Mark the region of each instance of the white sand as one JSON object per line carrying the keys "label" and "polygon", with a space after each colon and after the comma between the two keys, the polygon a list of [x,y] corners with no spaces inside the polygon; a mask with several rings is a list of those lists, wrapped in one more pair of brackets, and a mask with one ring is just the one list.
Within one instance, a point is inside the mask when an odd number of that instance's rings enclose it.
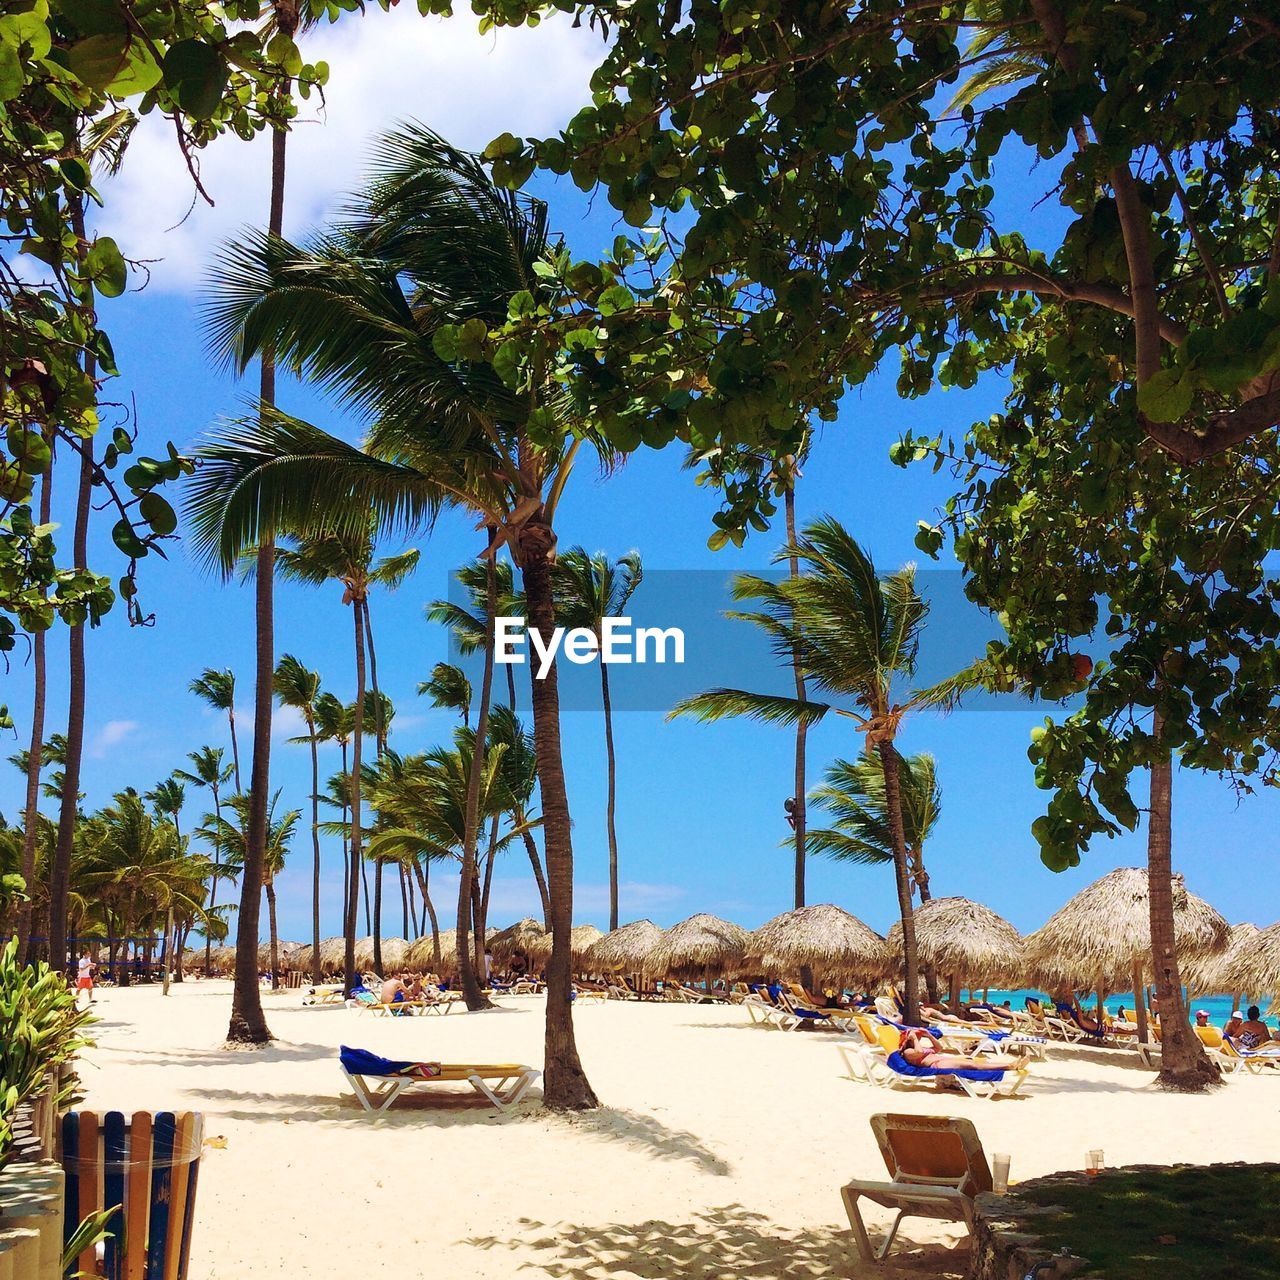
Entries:
{"label": "white sand", "polygon": [[[505,1009],[477,1015],[384,1019],[341,1008],[301,1008],[298,992],[264,996],[277,1043],[263,1050],[231,1052],[220,1047],[230,1007],[228,982],[177,984],[167,1000],[156,987],[100,992],[98,1041],[82,1069],[90,1106],[101,1109],[200,1109],[226,1148],[206,1150],[199,1187],[191,1280],[308,1276],[315,1280],[403,1280],[420,1275],[470,1278],[803,1277],[859,1274],[837,1188],[851,1176],[883,1176],[866,1117],[879,1109],[961,1115],[974,1119],[988,1152],[1010,1152],[1014,1181],[1082,1164],[1088,1148],[1103,1147],[1108,1163],[1274,1159],[1280,1146],[1280,1078],[1235,1078],[1211,1096],[1185,1097],[1158,1092],[1130,1054],[1055,1047],[1021,1100],[981,1101],[953,1094],[886,1092],[845,1078],[833,1033],[783,1033],[752,1026],[740,1008],[610,1003],[581,1007],[576,1014],[580,1055],[605,1107],[588,1115],[560,1117],[542,1111],[538,1089],[513,1112],[501,1116],[470,1093],[403,1100],[383,1119],[359,1111],[337,1067],[340,1042],[407,1059],[541,1062],[543,1006],[539,998],[506,998]],[[960,1275],[967,1255],[956,1231],[919,1221],[906,1224],[904,1265],[873,1274]]]}

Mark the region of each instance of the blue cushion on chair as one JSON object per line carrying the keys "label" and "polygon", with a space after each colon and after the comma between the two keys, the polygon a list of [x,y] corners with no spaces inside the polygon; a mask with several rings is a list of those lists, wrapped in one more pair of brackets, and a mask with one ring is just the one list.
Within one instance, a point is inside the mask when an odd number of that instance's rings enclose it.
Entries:
{"label": "blue cushion on chair", "polygon": [[944,1076],[954,1076],[971,1081],[998,1082],[1002,1080],[1005,1074],[1003,1069],[981,1069],[969,1068],[949,1069],[918,1065],[910,1063],[899,1050],[887,1056],[887,1065],[898,1074],[922,1078]]}
{"label": "blue cushion on chair", "polygon": [[353,1075],[362,1075],[392,1077],[406,1074],[414,1070],[419,1064],[413,1062],[389,1060],[367,1050],[340,1046],[340,1060],[343,1068]]}

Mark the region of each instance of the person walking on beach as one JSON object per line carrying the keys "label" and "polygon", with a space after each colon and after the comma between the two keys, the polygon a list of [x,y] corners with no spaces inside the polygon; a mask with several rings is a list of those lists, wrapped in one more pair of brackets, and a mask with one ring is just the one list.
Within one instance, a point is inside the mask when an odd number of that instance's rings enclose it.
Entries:
{"label": "person walking on beach", "polygon": [[81,992],[87,993],[89,1005],[95,1002],[93,977],[96,967],[89,955],[85,953],[80,958],[78,964],[75,998],[78,1007]]}

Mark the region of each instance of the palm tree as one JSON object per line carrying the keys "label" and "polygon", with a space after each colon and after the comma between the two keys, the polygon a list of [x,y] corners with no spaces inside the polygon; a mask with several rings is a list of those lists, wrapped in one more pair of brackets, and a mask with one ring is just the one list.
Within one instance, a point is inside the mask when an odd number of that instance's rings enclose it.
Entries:
{"label": "palm tree", "polygon": [[[220,298],[211,315],[214,341],[242,367],[265,347],[365,411],[372,424],[361,449],[278,410],[225,427],[200,450],[202,465],[188,486],[196,544],[227,570],[245,547],[280,533],[352,535],[365,527],[370,509],[387,528],[422,527],[447,503],[475,513],[487,533],[489,557],[506,544],[521,572],[530,623],[549,642],[555,626],[551,573],[555,551],[554,514],[583,443],[607,456],[607,447],[589,424],[570,420],[568,403],[546,367],[529,368],[507,383],[489,362],[467,359],[457,343],[466,321],[501,327],[517,294],[558,306],[557,285],[534,269],[550,252],[545,206],[536,199],[494,187],[482,163],[418,126],[408,125],[385,137],[375,153],[374,178],[343,224],[305,250],[269,234],[252,236],[229,253],[221,269]],[[553,949],[548,971],[545,1091],[548,1106],[574,1109],[596,1105],[574,1043],[571,999],[572,838],[560,739],[558,687],[554,665],[532,690],[552,910]],[[479,787],[488,711],[482,691],[462,882],[474,875]],[[481,1000],[465,947],[459,946],[460,972],[469,1005]],[[460,889],[459,926],[465,940],[467,906]]]}
{"label": "palm tree", "polygon": [[275,693],[282,705],[296,709],[302,714],[306,730],[305,736],[295,740],[307,742],[310,750],[312,770],[311,801],[312,814],[313,882],[312,923],[313,927],[312,980],[318,984],[321,979],[320,946],[321,932],[320,917],[321,857],[319,821],[319,781],[318,734],[316,722],[316,702],[320,694],[320,674],[308,669],[296,656],[285,654],[277,665],[274,678]]}
{"label": "palm tree", "polygon": [[[355,627],[357,684],[351,796],[352,831],[351,844],[353,867],[360,867],[361,762],[366,698],[365,680],[366,666],[372,678],[377,756],[385,749],[387,732],[386,706],[377,685],[375,652],[369,609],[370,590],[377,585],[394,591],[417,566],[420,552],[409,550],[375,561],[375,525],[371,514],[362,531],[347,533],[322,533],[290,537],[276,552],[276,565],[282,577],[316,587],[337,581],[343,588],[342,601],[352,607]],[[358,900],[348,900],[347,914],[345,982],[349,988],[355,984],[354,949]],[[381,875],[375,870],[374,967],[382,972],[380,933]]]}
{"label": "palm tree", "polygon": [[[448,599],[435,600],[426,607],[427,620],[446,626],[460,655],[464,657],[486,651],[492,631],[491,616],[525,616],[528,609],[521,592],[516,591],[511,563],[487,558],[466,563],[454,575],[467,597],[467,604]],[[460,668],[437,664],[432,680],[419,686],[419,693],[430,693],[434,705],[457,706],[462,712],[463,726],[467,727],[467,711],[470,700],[470,685],[460,686],[457,681],[467,681]],[[525,846],[542,904],[544,924],[550,931],[550,905],[547,884],[537,846],[531,834],[526,833]],[[506,664],[509,709],[514,713],[517,704],[513,664]],[[495,603],[491,611],[489,603],[489,579],[492,569]],[[488,671],[490,684],[482,687],[482,698],[491,685],[492,672]],[[438,673],[443,683],[434,684]],[[462,702],[464,691],[468,697]]]}
{"label": "palm tree", "polygon": [[[606,619],[623,616],[628,603],[644,576],[639,552],[633,550],[613,563],[603,552],[591,557],[582,547],[575,547],[558,558],[554,580],[557,600],[557,614],[567,628],[579,627],[590,630],[601,643]],[[598,663],[600,672],[607,768],[606,828],[609,852],[610,931],[619,927],[618,878],[618,855],[615,816],[616,810],[616,769],[608,665],[602,661]]]}
{"label": "palm tree", "polygon": [[[174,778],[191,785],[209,789],[214,803],[216,819],[221,820],[221,788],[232,778],[233,766],[223,764],[223,749],[206,746],[187,755],[192,766],[190,770],[175,770]],[[207,911],[212,914],[216,903],[216,886],[222,870],[219,844],[215,828],[215,836],[213,844],[213,857]],[[212,937],[206,931],[205,974],[209,972]]]}
{"label": "palm tree", "polygon": [[851,719],[881,766],[903,934],[906,1020],[918,1023],[917,962],[910,871],[904,827],[901,760],[894,743],[904,716],[919,708],[952,706],[963,691],[978,684],[977,665],[932,688],[906,691],[898,686],[913,675],[927,606],[916,590],[913,565],[881,577],[862,548],[839,523],[828,517],[814,522],[782,556],[796,555],[804,572],[779,583],[753,575],[739,575],[734,584],[735,599],[761,601],[761,612],[733,614],[765,629],[783,662],[799,644],[807,682],[828,694],[850,700],[851,706],[723,688],[697,695],[679,704],[671,714],[690,714],[705,721],[740,715],[773,723],[795,724],[800,717],[814,723],[830,712]]}
{"label": "palm tree", "polygon": [[[276,876],[282,871],[301,811],[296,809],[288,810],[277,818],[276,809],[280,795],[279,790],[272,795],[268,808],[267,840],[262,879],[258,887],[260,896],[264,891],[268,904],[272,990],[279,989],[279,961],[276,893],[274,883]],[[237,821],[231,822],[224,818],[214,818],[217,834],[206,832],[207,838],[215,838],[227,853],[229,862],[240,865],[247,873],[249,797],[239,794],[228,798],[227,805],[235,814]]]}
{"label": "palm tree", "polygon": [[[23,819],[23,846],[19,872],[23,877],[27,892],[18,903],[16,926],[19,955],[26,958],[31,929],[33,902],[30,892],[35,880],[41,774],[44,761],[44,728],[47,704],[46,630],[37,628],[32,635],[33,693],[30,743],[23,769],[26,779]],[[42,478],[39,511],[39,525],[50,525],[53,476],[51,465]]]}
{"label": "palm tree", "polygon": [[469,715],[473,694],[472,684],[460,666],[439,661],[433,668],[429,679],[418,684],[417,691],[419,695],[429,697],[433,707],[451,709],[459,712],[464,727],[469,727]]}
{"label": "palm tree", "polygon": [[534,739],[510,707],[500,705],[494,709],[489,730],[490,742],[503,748],[500,778],[505,791],[504,801],[511,817],[513,831],[520,835],[531,863],[540,897],[544,926],[550,931],[550,905],[549,896],[532,831],[541,824],[540,819],[529,811],[537,784],[537,760]]}
{"label": "palm tree", "polygon": [[[894,857],[891,825],[883,769],[878,758],[865,753],[854,761],[838,759],[826,770],[824,784],[810,793],[811,802],[828,813],[833,825],[808,832],[809,852],[838,861],[862,864],[892,864]],[[908,757],[898,756],[903,828],[913,888],[923,902],[931,900],[929,878],[923,859],[923,847],[941,815],[941,792],[936,775],[936,763],[932,754],[922,753]]]}
{"label": "palm tree", "polygon": [[[113,804],[83,824],[83,860],[77,871],[77,881],[85,897],[109,912],[110,932],[125,939],[160,912],[171,922],[175,911],[196,918],[203,917],[203,883],[209,872],[208,860],[185,852],[184,843],[172,821],[155,821],[136,792],[126,791],[115,796]],[[122,975],[127,983],[127,968]]]}
{"label": "palm tree", "polygon": [[[720,445],[708,451],[691,451],[685,462],[688,469],[705,463],[709,469],[699,475],[698,482],[724,488],[731,477],[746,473],[760,476],[762,484],[783,499],[787,547],[794,548],[797,538],[795,498],[796,484],[809,451],[811,437],[807,427],[802,434],[800,446],[795,453],[779,457],[745,445]],[[806,905],[806,842],[807,746],[808,720],[802,716],[795,722],[794,771],[791,794],[784,802],[784,811],[793,836],[787,843],[794,846],[794,908]],[[803,704],[807,696],[801,651],[798,644],[791,647],[790,662],[797,700]],[[722,529],[713,534],[709,542],[714,551],[730,542],[731,535]],[[798,578],[800,571],[798,557],[787,554],[790,579]],[[776,508],[766,500],[761,505],[762,515],[771,515]]]}
{"label": "palm tree", "polygon": [[188,684],[189,690],[213,709],[225,713],[228,721],[232,754],[234,782],[236,792],[242,791],[235,714],[235,674],[229,669],[206,668]]}
{"label": "palm tree", "polygon": [[[178,818],[185,801],[185,789],[180,780],[171,777],[158,784],[150,791],[144,794],[144,798],[153,804],[157,816],[171,820],[180,844],[183,844]],[[174,926],[173,910],[171,905],[166,916],[163,950],[163,989],[167,996],[169,990],[170,975],[173,970]],[[181,980],[180,951],[179,947],[178,979]]]}

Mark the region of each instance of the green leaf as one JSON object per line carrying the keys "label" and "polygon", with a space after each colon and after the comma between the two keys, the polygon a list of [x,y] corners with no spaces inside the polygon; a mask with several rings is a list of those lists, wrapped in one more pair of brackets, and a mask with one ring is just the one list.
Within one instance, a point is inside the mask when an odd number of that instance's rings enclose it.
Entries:
{"label": "green leaf", "polygon": [[104,297],[116,297],[124,292],[127,279],[127,270],[122,254],[113,238],[105,236],[96,239],[85,256],[85,273]]}
{"label": "green leaf", "polygon": [[1186,415],[1192,404],[1193,390],[1189,380],[1184,378],[1178,369],[1162,369],[1152,376],[1139,391],[1137,399],[1139,409],[1149,418],[1157,422],[1174,422]]}
{"label": "green leaf", "polygon": [[184,112],[202,120],[211,117],[218,108],[229,79],[230,69],[228,63],[215,48],[199,40],[182,40],[171,46],[164,57],[163,68],[165,83]]}
{"label": "green leaf", "polygon": [[146,554],[146,546],[139,538],[129,520],[122,518],[113,526],[112,533],[113,542],[122,553],[132,558],[138,558]]}
{"label": "green leaf", "polygon": [[282,32],[278,32],[269,42],[265,51],[267,60],[278,66],[290,76],[295,76],[302,70],[303,62],[298,47],[290,37]]}
{"label": "green leaf", "polygon": [[139,509],[141,514],[154,533],[161,536],[166,536],[173,533],[177,526],[177,518],[173,509],[167,501],[157,493],[149,492],[140,500]]}
{"label": "green leaf", "polygon": [[146,92],[161,80],[161,69],[144,43],[123,31],[93,36],[71,45],[67,55],[69,68],[83,83],[94,89],[121,97]]}
{"label": "green leaf", "polygon": [[0,43],[0,101],[8,101],[17,97],[21,91],[25,82],[25,78],[20,58],[16,49],[7,43]]}

